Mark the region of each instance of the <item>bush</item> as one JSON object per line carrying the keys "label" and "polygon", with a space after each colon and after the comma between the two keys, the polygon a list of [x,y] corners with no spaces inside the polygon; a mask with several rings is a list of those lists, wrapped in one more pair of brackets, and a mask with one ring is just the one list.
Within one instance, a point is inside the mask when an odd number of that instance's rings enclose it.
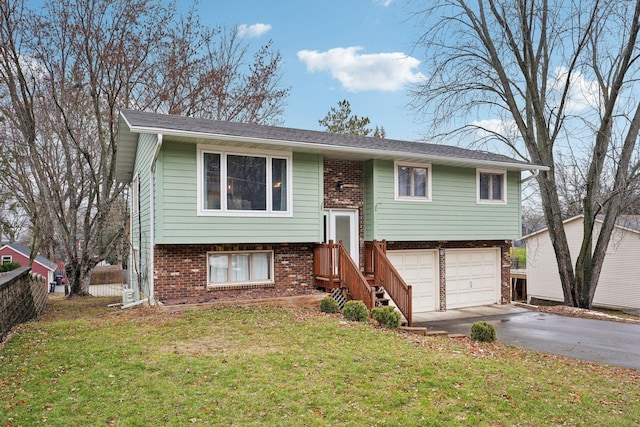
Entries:
{"label": "bush", "polygon": [[343,311],[343,315],[345,319],[352,321],[366,321],[369,317],[369,312],[366,306],[362,301],[357,300],[353,300],[345,303]]}
{"label": "bush", "polygon": [[484,321],[480,321],[473,324],[471,328],[471,338],[475,341],[488,342],[492,342],[496,340],[497,336],[496,331],[493,325]]}
{"label": "bush", "polygon": [[6,272],[14,270],[20,268],[21,266],[19,263],[15,262],[6,262],[8,263],[1,264],[0,267],[0,272]]}
{"label": "bush", "polygon": [[327,296],[321,301],[320,306],[320,311],[326,313],[338,313],[339,311],[339,306],[336,300],[330,296]]}
{"label": "bush", "polygon": [[400,325],[401,316],[399,312],[395,310],[393,306],[386,306],[382,307],[377,307],[372,310],[372,317],[383,326],[390,328],[398,328]]}

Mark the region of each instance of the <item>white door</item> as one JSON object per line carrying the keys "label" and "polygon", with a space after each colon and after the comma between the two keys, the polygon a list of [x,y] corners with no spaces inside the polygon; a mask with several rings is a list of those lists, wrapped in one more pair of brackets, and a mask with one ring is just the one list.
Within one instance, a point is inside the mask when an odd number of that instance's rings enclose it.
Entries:
{"label": "white door", "polygon": [[499,248],[492,248],[488,249],[448,249],[445,256],[446,268],[446,307],[449,309],[494,304],[499,302],[501,281]]}
{"label": "white door", "polygon": [[325,243],[332,239],[335,242],[341,241],[357,265],[359,265],[359,240],[357,218],[357,210],[348,210],[330,209],[324,211],[325,229]]}
{"label": "white door", "polygon": [[437,251],[431,250],[406,250],[404,251],[387,251],[387,256],[393,265],[407,284],[412,286],[412,312],[424,312],[438,310],[439,293]]}

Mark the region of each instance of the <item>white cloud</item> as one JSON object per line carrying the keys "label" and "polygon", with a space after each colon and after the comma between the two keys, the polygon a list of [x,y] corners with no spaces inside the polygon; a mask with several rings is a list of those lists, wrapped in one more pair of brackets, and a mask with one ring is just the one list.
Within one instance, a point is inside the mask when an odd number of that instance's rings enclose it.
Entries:
{"label": "white cloud", "polygon": [[256,23],[257,24],[250,25],[242,24],[237,27],[238,36],[243,37],[248,37],[253,38],[258,37],[266,33],[272,29],[272,27],[270,24]]}
{"label": "white cloud", "polygon": [[487,138],[494,134],[498,134],[507,137],[516,134],[518,131],[515,121],[505,121],[498,119],[490,119],[486,120],[480,120],[474,121],[470,124],[476,128],[476,134],[482,138]]}
{"label": "white cloud", "polygon": [[414,83],[424,80],[425,76],[417,70],[420,61],[401,52],[397,52],[370,54],[359,54],[363,47],[350,47],[346,48],[336,48],[323,52],[307,50],[302,50],[297,53],[298,59],[305,63],[309,72],[323,71],[329,71],[334,79],[339,80],[344,89],[353,92],[370,90],[389,91],[397,91],[402,89],[406,83]]}
{"label": "white cloud", "polygon": [[376,0],[375,2],[380,5],[384,7],[388,7],[394,0]]}
{"label": "white cloud", "polygon": [[[573,72],[570,81],[570,86],[567,99],[566,112],[580,112],[588,108],[598,109],[599,103],[599,89],[597,81],[588,81],[583,74],[577,70]],[[555,90],[559,99],[567,76],[568,70],[564,67],[559,67],[555,69],[556,74],[554,79],[549,82],[551,88]]]}

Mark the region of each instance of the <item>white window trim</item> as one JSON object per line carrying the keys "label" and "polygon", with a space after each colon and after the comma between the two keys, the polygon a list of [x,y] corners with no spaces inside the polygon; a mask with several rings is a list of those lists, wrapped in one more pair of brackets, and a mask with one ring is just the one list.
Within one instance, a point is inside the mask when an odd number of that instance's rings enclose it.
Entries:
{"label": "white window trim", "polygon": [[[503,205],[507,204],[507,170],[477,169],[476,172],[476,179],[477,201],[478,204],[484,204]],[[496,200],[480,199],[480,174],[486,174],[503,175],[502,186],[502,200]]]}
{"label": "white window trim", "polygon": [[[264,150],[247,149],[236,147],[205,145],[198,145],[197,150],[197,216],[226,216],[249,217],[293,217],[293,167],[292,152],[288,151]],[[264,157],[268,159],[279,158],[287,160],[287,211],[271,211],[272,197],[272,193],[267,190],[267,210],[263,211],[251,210],[227,210],[226,189],[227,187],[226,158],[229,155]],[[204,153],[220,154],[221,158],[221,174],[220,178],[221,184],[221,210],[216,210],[204,209],[204,185],[203,180],[204,168],[203,161]],[[267,188],[271,188],[271,175],[272,171],[270,162],[267,162]]]}
{"label": "white window trim", "polygon": [[[421,202],[432,202],[432,168],[431,164],[425,163],[417,163],[396,161],[394,164],[394,201]],[[398,168],[403,166],[427,169],[427,180],[426,197],[404,196],[399,196],[398,179]]]}
{"label": "white window trim", "polygon": [[1,264],[8,263],[14,262],[13,261],[12,255],[2,255],[1,260]]}
{"label": "white window trim", "polygon": [[[215,289],[236,288],[256,286],[264,285],[268,286],[272,286],[275,284],[274,251],[270,250],[248,250],[246,251],[217,251],[207,252],[206,260],[207,264],[206,275],[207,273],[207,289]],[[230,282],[210,282],[211,273],[210,270],[211,267],[209,261],[210,256],[215,255],[235,255],[252,254],[255,253],[266,253],[270,254],[269,274],[271,278],[267,280],[246,281]],[[229,260],[228,266],[230,269],[231,263]]]}

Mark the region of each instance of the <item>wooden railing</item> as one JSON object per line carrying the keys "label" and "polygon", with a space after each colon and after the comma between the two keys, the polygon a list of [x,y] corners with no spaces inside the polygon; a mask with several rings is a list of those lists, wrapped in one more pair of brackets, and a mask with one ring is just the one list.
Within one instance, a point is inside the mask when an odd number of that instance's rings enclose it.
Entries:
{"label": "wooden railing", "polygon": [[405,282],[386,256],[386,242],[379,242],[375,241],[365,243],[365,272],[374,276],[376,284],[383,286],[385,290],[394,302],[396,306],[404,316],[409,326],[412,326],[412,287]]}
{"label": "wooden railing", "polygon": [[314,247],[313,268],[313,272],[315,280],[323,282],[320,286],[329,289],[339,286],[338,263],[337,264],[338,246],[331,241],[328,243],[318,244]]}
{"label": "wooden railing", "polygon": [[343,242],[334,243],[330,240],[329,243],[316,245],[314,249],[314,275],[317,280],[327,281],[327,287],[332,287],[335,282],[339,280],[341,286],[345,286],[353,299],[362,300],[369,310],[373,309],[375,305],[375,293],[342,243]]}

